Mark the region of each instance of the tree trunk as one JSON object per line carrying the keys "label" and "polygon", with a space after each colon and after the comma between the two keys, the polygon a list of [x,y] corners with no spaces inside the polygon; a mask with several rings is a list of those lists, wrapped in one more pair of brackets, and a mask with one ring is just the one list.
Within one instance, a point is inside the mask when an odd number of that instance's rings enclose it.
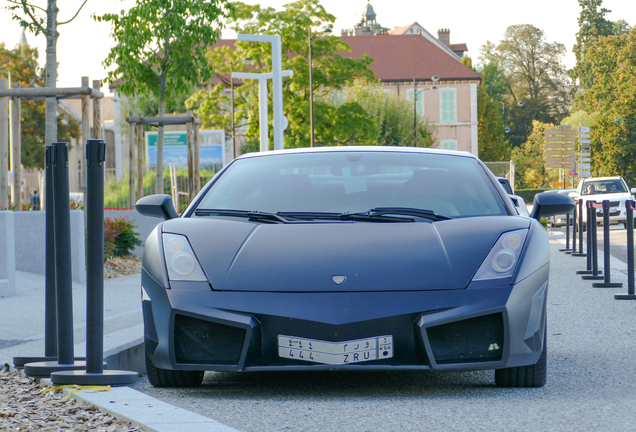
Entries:
{"label": "tree trunk", "polygon": [[[56,0],[48,0],[47,15],[47,28],[46,35],[47,39],[46,58],[46,86],[52,88],[56,88],[57,74],[56,43],[57,41],[57,17],[58,9],[56,5]],[[45,132],[45,144],[50,145],[57,140],[57,120],[56,115],[57,99],[54,97],[46,99]]]}
{"label": "tree trunk", "polygon": [[[163,150],[164,130],[164,126],[160,123],[158,128],[157,143],[157,154],[156,177],[156,194],[164,194],[163,181]],[[164,74],[160,79],[161,96],[159,102],[159,108],[158,117],[165,117],[165,93],[166,95],[165,82],[166,79]]]}

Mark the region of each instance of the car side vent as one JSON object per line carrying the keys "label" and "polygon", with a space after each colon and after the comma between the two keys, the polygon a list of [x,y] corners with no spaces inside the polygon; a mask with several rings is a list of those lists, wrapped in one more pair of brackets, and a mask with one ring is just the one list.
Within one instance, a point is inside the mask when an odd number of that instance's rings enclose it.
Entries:
{"label": "car side vent", "polygon": [[182,364],[238,365],[246,336],[246,330],[241,328],[198,319],[182,315],[175,315],[174,339],[176,362]]}
{"label": "car side vent", "polygon": [[454,322],[447,324],[431,327],[426,330],[436,363],[441,364],[468,363],[477,362],[498,361],[502,358],[504,334],[503,317],[501,313],[488,315]]}

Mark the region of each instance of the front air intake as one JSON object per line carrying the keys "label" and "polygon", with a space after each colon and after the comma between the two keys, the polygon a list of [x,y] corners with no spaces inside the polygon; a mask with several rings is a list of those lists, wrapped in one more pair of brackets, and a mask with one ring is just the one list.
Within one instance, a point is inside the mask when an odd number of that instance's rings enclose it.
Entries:
{"label": "front air intake", "polygon": [[238,365],[243,348],[246,335],[246,329],[176,314],[174,330],[174,341],[176,362],[180,364]]}
{"label": "front air intake", "polygon": [[502,357],[504,334],[503,315],[499,313],[488,315],[459,321],[427,328],[427,334],[435,360],[437,364],[447,364],[481,362],[499,361]]}

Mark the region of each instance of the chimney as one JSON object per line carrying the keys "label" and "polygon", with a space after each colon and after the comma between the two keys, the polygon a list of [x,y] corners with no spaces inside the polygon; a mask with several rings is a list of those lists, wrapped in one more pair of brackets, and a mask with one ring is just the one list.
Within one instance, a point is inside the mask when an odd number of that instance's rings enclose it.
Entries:
{"label": "chimney", "polygon": [[447,46],[450,46],[450,30],[446,28],[444,28],[438,30],[438,38],[441,42]]}

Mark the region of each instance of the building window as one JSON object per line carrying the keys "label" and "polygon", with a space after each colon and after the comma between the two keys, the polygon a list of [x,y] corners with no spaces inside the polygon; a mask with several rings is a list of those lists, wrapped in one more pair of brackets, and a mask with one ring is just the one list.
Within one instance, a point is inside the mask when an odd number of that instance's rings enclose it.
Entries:
{"label": "building window", "polygon": [[457,141],[455,140],[450,139],[448,140],[443,140],[441,143],[441,149],[446,150],[457,150]]}
{"label": "building window", "polygon": [[456,104],[456,89],[452,88],[449,88],[440,90],[441,108],[441,123],[457,123]]}
{"label": "building window", "polygon": [[[416,99],[416,111],[418,115],[422,117],[425,115],[424,108],[424,90],[420,90],[417,94]],[[412,102],[413,100],[414,89],[408,89],[407,94],[408,100]]]}

